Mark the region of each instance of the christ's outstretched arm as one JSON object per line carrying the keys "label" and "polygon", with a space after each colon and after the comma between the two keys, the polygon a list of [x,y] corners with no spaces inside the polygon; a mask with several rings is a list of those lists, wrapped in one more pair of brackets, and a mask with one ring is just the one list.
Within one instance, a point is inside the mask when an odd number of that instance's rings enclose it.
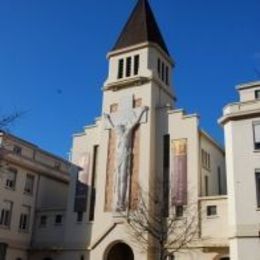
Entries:
{"label": "christ's outstretched arm", "polygon": [[145,111],[146,112],[148,109],[148,107],[143,107],[139,115],[136,115],[136,111],[135,113],[134,111],[135,117],[131,126],[131,129],[135,127],[140,121]]}
{"label": "christ's outstretched arm", "polygon": [[109,114],[104,113],[103,115],[104,115],[105,120],[109,123],[112,128],[114,128],[115,127],[113,122],[112,122],[111,118]]}

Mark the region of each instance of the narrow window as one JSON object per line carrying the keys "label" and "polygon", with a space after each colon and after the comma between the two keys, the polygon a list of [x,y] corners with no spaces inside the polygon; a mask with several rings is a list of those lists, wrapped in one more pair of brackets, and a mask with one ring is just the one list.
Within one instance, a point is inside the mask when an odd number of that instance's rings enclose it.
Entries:
{"label": "narrow window", "polygon": [[164,144],[163,151],[163,184],[164,202],[164,216],[167,217],[168,217],[169,213],[169,177],[170,159],[170,135],[168,134],[166,135],[164,135],[164,141],[163,146]]}
{"label": "narrow window", "polygon": [[162,81],[165,81],[165,65],[163,61],[162,64],[162,68],[161,77]]}
{"label": "narrow window", "polygon": [[77,212],[77,222],[80,223],[83,221],[84,212]]}
{"label": "narrow window", "polygon": [[158,57],[157,64],[157,69],[159,78],[161,78],[161,61]]}
{"label": "narrow window", "polygon": [[63,220],[63,216],[60,214],[59,214],[55,216],[55,225],[61,225]]}
{"label": "narrow window", "polygon": [[219,195],[222,195],[222,182],[221,173],[221,169],[219,166],[217,170],[218,178],[218,191]]}
{"label": "narrow window", "polygon": [[132,58],[130,57],[129,56],[126,60],[126,77],[130,77],[131,76],[132,62]]}
{"label": "narrow window", "polygon": [[40,222],[39,226],[42,227],[46,227],[47,225],[47,216],[46,215],[42,215],[40,218]]}
{"label": "narrow window", "polygon": [[260,170],[258,171],[256,171],[256,188],[257,202],[257,207],[260,208]]}
{"label": "narrow window", "polygon": [[255,122],[253,125],[254,131],[254,146],[255,150],[260,150],[260,120],[259,122]]}
{"label": "narrow window", "polygon": [[11,222],[11,218],[12,214],[13,203],[9,201],[4,201],[1,208],[2,208],[0,218],[0,226],[9,227],[10,227]]}
{"label": "narrow window", "polygon": [[166,66],[166,76],[165,74],[166,85],[169,85],[169,68],[170,67]]}
{"label": "narrow window", "polygon": [[140,61],[140,57],[141,56],[138,55],[134,56],[134,75],[138,75],[139,71]]}
{"label": "narrow window", "polygon": [[256,90],[255,93],[255,97],[256,99],[260,99],[260,90]]}
{"label": "narrow window", "polygon": [[98,158],[98,153],[99,147],[100,146],[96,145],[94,147],[94,153],[92,169],[92,175],[91,192],[91,197],[89,218],[90,221],[94,221],[95,216],[95,212],[96,194],[96,189],[95,185],[96,179],[96,173]]}
{"label": "narrow window", "polygon": [[184,211],[183,206],[176,206],[175,210],[176,212],[176,217],[183,217],[183,215]]}
{"label": "narrow window", "polygon": [[207,167],[210,171],[211,167],[211,157],[209,153],[206,155],[208,156],[207,163]]}
{"label": "narrow window", "polygon": [[22,208],[22,212],[20,216],[19,229],[21,231],[25,231],[26,233],[29,229],[30,215],[30,207],[26,206],[23,206]]}
{"label": "narrow window", "polygon": [[119,79],[123,78],[124,66],[124,60],[122,59],[121,58],[118,62],[118,79]]}
{"label": "narrow window", "polygon": [[5,185],[7,189],[8,188],[14,190],[16,185],[16,179],[17,173],[17,169],[13,168],[9,168],[7,173]]}
{"label": "narrow window", "polygon": [[20,146],[14,145],[13,150],[14,154],[19,155],[23,154],[22,153],[22,148]]}
{"label": "narrow window", "polygon": [[208,176],[205,176],[205,196],[208,196],[209,195],[208,184]]}
{"label": "narrow window", "polygon": [[25,193],[31,195],[33,194],[34,182],[34,176],[33,176],[29,174],[27,174],[26,179],[24,191]]}
{"label": "narrow window", "polygon": [[217,214],[217,206],[213,205],[209,206],[207,206],[207,216],[216,216]]}

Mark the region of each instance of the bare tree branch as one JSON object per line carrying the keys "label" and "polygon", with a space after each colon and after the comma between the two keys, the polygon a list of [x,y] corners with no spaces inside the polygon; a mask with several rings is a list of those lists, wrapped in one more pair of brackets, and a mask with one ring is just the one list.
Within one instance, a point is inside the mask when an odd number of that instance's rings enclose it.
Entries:
{"label": "bare tree branch", "polygon": [[163,203],[157,198],[159,193],[153,192],[153,194],[148,194],[142,191],[140,195],[139,205],[137,209],[128,211],[126,218],[129,229],[129,233],[132,238],[141,248],[146,249],[151,248],[157,251],[160,256],[160,260],[165,260],[169,257],[173,257],[175,253],[184,248],[187,248],[195,237],[198,231],[198,210],[196,205],[184,206],[185,210],[184,215],[181,217],[177,216],[175,211],[171,210],[169,216],[165,217]]}

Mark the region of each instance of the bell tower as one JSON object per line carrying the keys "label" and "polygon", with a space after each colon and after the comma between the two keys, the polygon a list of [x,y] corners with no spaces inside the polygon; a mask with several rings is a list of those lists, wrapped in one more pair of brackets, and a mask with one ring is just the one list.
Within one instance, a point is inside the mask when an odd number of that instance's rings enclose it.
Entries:
{"label": "bell tower", "polygon": [[[161,99],[164,94],[168,104],[174,106],[175,98],[175,94],[172,87],[172,71],[174,64],[156,21],[155,17],[149,4],[148,0],[139,0],[124,27],[112,50],[108,53],[109,67],[108,76],[104,86],[104,96],[108,90],[116,94],[124,89],[136,87],[144,87],[148,85],[154,89],[159,88],[161,93]],[[159,106],[163,106],[164,99],[162,100],[157,100]],[[155,92],[159,90],[151,90]]]}

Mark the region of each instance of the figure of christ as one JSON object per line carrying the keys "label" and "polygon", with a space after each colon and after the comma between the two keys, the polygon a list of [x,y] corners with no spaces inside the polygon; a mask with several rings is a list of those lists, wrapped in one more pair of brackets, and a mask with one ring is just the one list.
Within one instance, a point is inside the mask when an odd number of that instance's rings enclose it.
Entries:
{"label": "figure of christ", "polygon": [[103,114],[107,122],[108,122],[112,129],[114,129],[117,137],[116,152],[116,195],[115,212],[121,212],[126,210],[126,206],[128,198],[127,197],[127,193],[129,189],[129,175],[131,157],[132,145],[132,141],[133,131],[140,121],[141,121],[143,114],[149,109],[146,107],[134,110],[129,113],[129,117],[124,120],[124,122],[119,122],[117,123],[113,122],[109,114]]}

